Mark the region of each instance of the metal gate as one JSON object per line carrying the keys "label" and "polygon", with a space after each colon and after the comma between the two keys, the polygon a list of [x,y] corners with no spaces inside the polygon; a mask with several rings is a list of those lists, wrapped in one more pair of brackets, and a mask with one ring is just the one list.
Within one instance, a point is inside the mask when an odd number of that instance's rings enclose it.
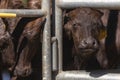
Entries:
{"label": "metal gate", "polygon": [[[120,74],[117,73],[120,72],[120,70],[116,70],[98,71],[93,71],[91,72],[93,73],[80,70],[82,71],[63,71],[62,68],[62,11],[63,7],[65,9],[71,8],[84,7],[103,8],[116,9],[120,9],[120,0],[52,0],[53,4],[52,3],[54,11],[52,12],[53,16],[53,19],[55,15],[55,18],[52,23],[56,23],[52,26],[50,26],[51,21],[50,18],[50,9],[51,11],[50,4],[50,0],[42,0],[42,9],[40,10],[24,10],[0,9],[0,13],[13,13],[17,14],[15,16],[29,17],[42,16],[46,16],[46,21],[43,33],[43,37],[42,54],[42,80],[120,80]],[[53,37],[51,37],[51,27],[55,27],[55,36]],[[52,46],[51,44],[52,41]]]}
{"label": "metal gate", "polygon": [[[114,9],[118,9],[119,11],[120,7],[120,0],[55,0],[55,33],[56,31],[55,36],[57,40],[56,41],[58,42],[58,48],[55,48],[56,45],[57,47],[57,44],[53,44],[53,53],[52,51],[53,57],[52,56],[53,60],[53,71],[57,71],[58,73],[57,75],[56,73],[55,80],[120,80],[120,70],[106,70],[92,71],[88,72],[83,70],[77,71],[63,71],[62,66],[62,9],[67,9],[80,7],[84,7],[101,8]],[[46,80],[50,80],[50,78],[45,78],[47,79],[43,79]],[[52,80],[54,80],[53,78]],[[59,56],[56,56],[57,55]]]}
{"label": "metal gate", "polygon": [[[43,70],[43,76],[46,76],[42,78],[45,80],[51,80],[53,79],[48,79],[48,77],[51,78],[51,56],[50,58],[51,54],[51,45],[50,40],[51,42],[51,38],[50,31],[51,33],[50,28],[50,8],[51,10],[50,5],[50,0],[42,0],[41,9],[36,9],[38,10],[32,9],[27,10],[29,9],[19,9],[21,10],[17,9],[0,9],[0,17],[39,17],[46,16],[46,20],[44,28],[43,37],[43,63],[44,61],[43,66],[44,66],[43,68],[44,72]],[[1,75],[0,78],[2,80]]]}

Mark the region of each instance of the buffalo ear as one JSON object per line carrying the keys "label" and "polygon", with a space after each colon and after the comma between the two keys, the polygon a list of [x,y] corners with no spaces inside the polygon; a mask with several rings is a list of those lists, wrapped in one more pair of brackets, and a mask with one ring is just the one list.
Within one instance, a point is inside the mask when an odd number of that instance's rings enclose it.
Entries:
{"label": "buffalo ear", "polygon": [[68,37],[70,40],[72,38],[72,34],[71,30],[72,24],[69,22],[68,22],[64,25],[64,29],[65,33]]}
{"label": "buffalo ear", "polygon": [[101,19],[101,26],[100,31],[99,40],[103,39],[107,37],[107,30],[105,24],[104,24],[102,19],[104,15],[104,13],[100,11],[98,12],[100,13],[99,16]]}
{"label": "buffalo ear", "polygon": [[96,14],[99,18],[103,18],[101,17],[104,16],[104,12],[100,10],[96,10]]}
{"label": "buffalo ear", "polygon": [[101,19],[104,14],[103,12],[99,11],[100,13],[100,14]]}
{"label": "buffalo ear", "polygon": [[70,10],[66,11],[63,13],[63,22],[64,20],[63,24],[65,24],[63,26],[65,33],[68,37],[70,40],[72,37],[72,32],[71,34],[72,29],[72,25],[71,18],[70,14],[71,10],[69,11]]}

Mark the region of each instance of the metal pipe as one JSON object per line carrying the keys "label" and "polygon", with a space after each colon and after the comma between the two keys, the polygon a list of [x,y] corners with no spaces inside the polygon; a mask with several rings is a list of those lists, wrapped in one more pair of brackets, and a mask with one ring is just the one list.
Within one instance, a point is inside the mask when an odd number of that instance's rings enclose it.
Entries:
{"label": "metal pipe", "polygon": [[53,72],[53,73],[57,71],[58,69],[58,52],[57,48],[58,50],[58,45],[57,38],[55,36],[55,0],[52,0],[52,29],[51,27],[52,31],[52,34],[51,32],[52,36],[52,64],[53,70],[52,68]]}
{"label": "metal pipe", "polygon": [[29,9],[30,10],[26,9],[0,9],[0,13],[13,13],[17,15],[15,16],[22,17],[40,17],[46,15],[46,11],[45,10],[41,10]]}
{"label": "metal pipe", "polygon": [[43,39],[42,43],[43,41],[42,48],[42,80],[52,80],[52,70],[51,72],[52,68],[51,53],[51,34],[50,19],[50,14],[51,16],[50,12],[50,8],[51,10],[50,5],[50,0],[42,0],[42,10],[43,10],[47,11],[46,16],[46,20],[43,32]]}
{"label": "metal pipe", "polygon": [[120,74],[120,69],[118,70],[106,70],[92,71],[81,71],[83,70],[79,71],[66,71],[62,72],[57,75],[56,80],[120,80],[120,76],[119,72]]}
{"label": "metal pipe", "polygon": [[72,8],[83,7],[87,7],[100,8],[104,8],[115,9],[119,9],[120,11],[120,0],[58,0],[57,5],[62,8]]}
{"label": "metal pipe", "polygon": [[58,69],[58,53],[57,55],[58,51],[57,48],[58,50],[58,42],[56,37],[52,37],[52,48],[53,46],[52,51],[52,68],[53,66],[52,70],[55,71],[59,70]]}
{"label": "metal pipe", "polygon": [[[58,57],[59,55],[58,60],[58,64],[59,68],[58,66],[59,71],[62,71],[62,50],[63,52],[62,47],[62,10],[55,4],[55,33],[56,31],[55,36],[57,37],[58,43]],[[55,3],[59,3],[57,1],[57,0],[55,0]]]}

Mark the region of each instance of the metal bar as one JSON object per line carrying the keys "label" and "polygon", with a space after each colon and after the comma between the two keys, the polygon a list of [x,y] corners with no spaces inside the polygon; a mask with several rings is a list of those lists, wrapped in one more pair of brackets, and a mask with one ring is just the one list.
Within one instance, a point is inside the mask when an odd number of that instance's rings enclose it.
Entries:
{"label": "metal bar", "polygon": [[[55,35],[57,37],[58,43],[58,57],[59,55],[58,60],[58,66],[59,72],[62,71],[62,50],[63,52],[62,47],[62,10],[55,4],[55,32],[56,32]],[[57,2],[57,0],[55,0],[55,3],[58,3]]]}
{"label": "metal bar", "polygon": [[118,70],[105,70],[101,71],[103,70],[95,71],[87,71],[89,72],[85,71],[80,70],[82,71],[66,71],[62,72],[57,75],[56,80],[120,80],[120,76],[119,72],[120,74],[120,69]]}
{"label": "metal bar", "polygon": [[50,14],[51,16],[50,12],[50,8],[51,10],[50,5],[50,0],[42,0],[42,10],[43,10],[47,11],[46,16],[46,22],[44,28],[43,34],[43,38],[42,53],[42,77],[43,75],[42,80],[52,80],[52,70],[51,72],[52,68],[51,53],[51,34],[50,19]]}
{"label": "metal bar", "polygon": [[[40,17],[46,15],[46,11],[45,10],[41,10],[29,9],[30,10],[26,9],[0,9],[0,13],[13,13],[17,15],[15,16],[22,17]],[[1,17],[1,16],[0,15],[0,17]]]}
{"label": "metal bar", "polygon": [[55,0],[52,0],[52,29],[51,27],[52,31],[52,34],[51,32],[52,36],[52,41],[54,41],[52,44],[52,64],[53,70],[52,68],[53,72],[53,73],[57,71],[58,69],[58,52],[57,48],[58,50],[58,45],[57,38],[55,36]]}
{"label": "metal bar", "polygon": [[57,38],[56,37],[52,37],[52,47],[53,45],[52,52],[52,68],[53,66],[52,70],[55,71],[59,70],[58,69],[58,55],[57,54],[58,50],[57,52],[58,46]]}
{"label": "metal bar", "polygon": [[52,33],[51,32],[52,36],[52,80],[55,80],[56,76],[58,73],[58,41],[56,37],[55,36],[55,21],[56,23],[55,16],[55,0],[52,0],[52,29],[51,27]]}
{"label": "metal bar", "polygon": [[62,8],[71,8],[84,7],[89,7],[100,8],[104,8],[115,9],[119,9],[120,11],[120,0],[58,0],[57,5]]}

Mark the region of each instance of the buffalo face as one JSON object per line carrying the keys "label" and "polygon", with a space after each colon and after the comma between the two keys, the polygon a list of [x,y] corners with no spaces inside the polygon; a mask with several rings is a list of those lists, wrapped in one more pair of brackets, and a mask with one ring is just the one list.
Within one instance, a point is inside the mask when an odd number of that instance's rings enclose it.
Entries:
{"label": "buffalo face", "polygon": [[66,31],[66,32],[70,38],[71,37],[73,39],[74,45],[75,54],[79,55],[83,57],[87,57],[91,55],[94,55],[99,48],[99,40],[100,32],[104,30],[105,28],[102,23],[101,19],[102,13],[96,10],[95,10],[88,8],[79,8],[74,10],[73,10],[67,13],[66,16],[67,20],[68,20],[65,25],[64,27]]}

